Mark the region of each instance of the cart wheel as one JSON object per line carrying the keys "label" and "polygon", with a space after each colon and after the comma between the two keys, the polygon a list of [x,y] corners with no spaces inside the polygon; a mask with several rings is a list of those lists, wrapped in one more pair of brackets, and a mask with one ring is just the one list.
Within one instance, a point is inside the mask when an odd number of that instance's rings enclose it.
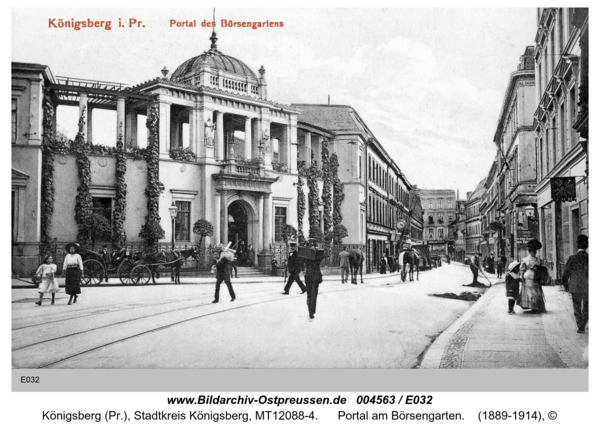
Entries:
{"label": "cart wheel", "polygon": [[98,260],[90,259],[83,262],[84,269],[83,274],[81,281],[83,285],[98,284],[104,279],[105,273],[103,265]]}
{"label": "cart wheel", "polygon": [[122,284],[128,285],[133,283],[131,275],[132,270],[136,265],[129,260],[125,260],[121,262],[117,270],[117,274]]}
{"label": "cart wheel", "polygon": [[138,285],[143,284],[143,285],[148,284],[152,276],[149,268],[145,265],[141,264],[134,267],[131,271],[131,280],[134,285]]}

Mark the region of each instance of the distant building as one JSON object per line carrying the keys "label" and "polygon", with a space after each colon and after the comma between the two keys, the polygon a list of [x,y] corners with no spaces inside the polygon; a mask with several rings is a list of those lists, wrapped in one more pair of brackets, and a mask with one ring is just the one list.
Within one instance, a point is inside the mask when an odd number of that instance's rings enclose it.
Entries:
{"label": "distant building", "polygon": [[423,217],[424,239],[434,254],[449,255],[449,249],[454,247],[454,223],[456,219],[456,191],[448,189],[419,189],[423,211]]}
{"label": "distant building", "polygon": [[485,190],[486,177],[481,181],[472,193],[467,193],[467,201],[465,206],[466,220],[466,257],[470,257],[480,252],[481,252],[480,245],[482,237],[482,226],[480,213],[479,209],[482,196]]}
{"label": "distant building", "polygon": [[463,262],[466,256],[466,204],[467,200],[463,200],[457,199],[456,204],[456,219],[454,223],[454,261]]}

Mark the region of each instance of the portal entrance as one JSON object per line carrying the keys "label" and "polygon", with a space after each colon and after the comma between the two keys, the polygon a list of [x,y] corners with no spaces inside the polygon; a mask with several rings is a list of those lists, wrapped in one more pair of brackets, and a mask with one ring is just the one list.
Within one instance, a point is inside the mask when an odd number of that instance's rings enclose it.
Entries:
{"label": "portal entrance", "polygon": [[231,243],[233,248],[238,243],[238,246],[242,244],[242,240],[245,246],[248,246],[248,215],[243,205],[240,202],[236,201],[229,205],[228,210],[228,239]]}

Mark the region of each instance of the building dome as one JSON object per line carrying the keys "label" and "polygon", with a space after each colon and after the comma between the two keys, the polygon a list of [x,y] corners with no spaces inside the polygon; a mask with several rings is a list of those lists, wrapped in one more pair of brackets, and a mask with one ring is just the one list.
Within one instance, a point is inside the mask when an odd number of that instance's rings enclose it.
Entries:
{"label": "building dome", "polygon": [[244,78],[248,77],[254,81],[257,81],[257,76],[245,63],[233,57],[223,54],[219,51],[211,49],[211,50],[195,57],[189,59],[180,65],[173,73],[171,79],[175,81],[186,81],[193,76],[199,75],[206,65],[211,68],[214,73],[219,70],[227,73],[237,75]]}

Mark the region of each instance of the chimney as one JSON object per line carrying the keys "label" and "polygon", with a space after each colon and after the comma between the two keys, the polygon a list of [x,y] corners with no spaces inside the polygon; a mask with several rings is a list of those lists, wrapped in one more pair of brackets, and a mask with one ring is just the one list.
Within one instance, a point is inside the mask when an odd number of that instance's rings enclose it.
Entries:
{"label": "chimney", "polygon": [[328,95],[328,105],[330,105],[330,95]]}

